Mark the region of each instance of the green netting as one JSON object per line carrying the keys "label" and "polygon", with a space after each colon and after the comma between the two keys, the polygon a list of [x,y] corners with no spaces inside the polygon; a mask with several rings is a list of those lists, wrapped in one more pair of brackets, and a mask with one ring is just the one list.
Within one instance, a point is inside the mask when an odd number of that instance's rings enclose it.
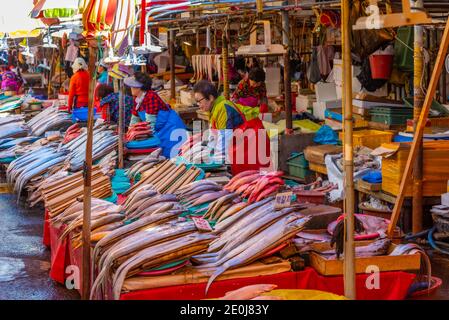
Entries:
{"label": "green netting", "polygon": [[116,204],[117,204],[118,199],[118,195],[114,192],[113,192],[112,196],[108,197],[109,198],[104,198],[103,200]]}
{"label": "green netting", "polygon": [[15,160],[17,158],[15,157],[6,157],[8,158],[4,158],[0,159],[0,163],[7,164],[8,164]]}

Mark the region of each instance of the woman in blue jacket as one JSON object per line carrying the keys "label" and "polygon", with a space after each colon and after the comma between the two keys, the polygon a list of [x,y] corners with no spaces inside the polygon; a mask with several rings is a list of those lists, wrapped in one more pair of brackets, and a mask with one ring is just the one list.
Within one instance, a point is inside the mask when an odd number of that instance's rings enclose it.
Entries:
{"label": "woman in blue jacket", "polygon": [[163,155],[167,158],[172,158],[177,156],[179,152],[178,149],[183,142],[187,140],[187,136],[186,127],[179,115],[170,107],[170,105],[164,102],[155,91],[151,90],[152,85],[152,81],[148,74],[136,72],[133,77],[129,77],[125,79],[124,83],[131,88],[132,95],[135,99],[135,105],[132,110],[131,125],[143,121],[148,123],[155,136],[159,138]]}

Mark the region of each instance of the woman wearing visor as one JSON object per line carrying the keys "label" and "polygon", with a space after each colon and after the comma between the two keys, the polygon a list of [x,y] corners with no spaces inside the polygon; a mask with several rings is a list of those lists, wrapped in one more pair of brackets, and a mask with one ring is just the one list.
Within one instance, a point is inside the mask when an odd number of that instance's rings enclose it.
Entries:
{"label": "woman wearing visor", "polygon": [[166,104],[155,91],[151,90],[152,81],[148,74],[136,72],[133,77],[129,77],[124,80],[125,85],[131,88],[132,95],[135,99],[135,105],[132,110],[130,126],[140,122],[148,122],[151,130],[155,136],[159,138],[163,155],[168,158],[175,157],[179,150],[174,150],[187,140],[186,127],[179,115]]}

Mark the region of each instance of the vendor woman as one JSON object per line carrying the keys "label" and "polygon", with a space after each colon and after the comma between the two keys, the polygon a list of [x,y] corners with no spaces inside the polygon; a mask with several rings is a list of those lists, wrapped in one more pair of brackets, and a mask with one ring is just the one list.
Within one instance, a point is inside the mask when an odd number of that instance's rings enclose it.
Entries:
{"label": "vendor woman", "polygon": [[[96,98],[98,99],[102,117],[107,123],[111,123],[118,124],[119,114],[119,108],[120,94],[115,92],[114,91],[113,87],[106,84],[99,84],[96,90]],[[132,108],[134,107],[133,99],[131,96],[125,94],[123,99],[124,105],[124,120],[126,125],[130,124]]]}
{"label": "vendor woman", "polygon": [[[266,133],[264,141],[260,141],[265,144],[263,149],[265,154],[259,156],[259,144],[258,135],[246,135],[252,140],[243,145],[232,144],[235,129],[241,129],[243,132],[247,130],[255,130],[264,129],[262,123],[257,116],[254,116],[251,112],[247,113],[244,106],[236,104],[219,95],[214,85],[204,80],[197,83],[194,87],[194,96],[197,103],[201,110],[210,113],[209,122],[210,127],[209,129],[208,146],[212,149],[214,161],[226,161],[231,164],[231,170],[233,175],[246,170],[256,170],[262,167],[268,167],[270,150],[269,141]],[[249,154],[253,152],[257,153],[258,157],[254,157],[255,161],[251,161]],[[243,155],[244,162],[235,161],[239,155]]]}
{"label": "vendor woman", "polygon": [[98,78],[97,79],[98,84],[109,84],[108,67],[108,65],[104,62],[103,58],[98,64],[97,69]]}
{"label": "vendor woman", "polygon": [[131,88],[132,95],[135,99],[135,104],[132,110],[130,126],[139,122],[147,122],[155,136],[159,138],[163,155],[168,158],[175,157],[178,153],[177,146],[180,146],[180,141],[185,141],[187,138],[185,125],[177,113],[166,103],[162,99],[155,91],[151,90],[152,85],[152,81],[149,75],[141,72],[136,72],[133,77],[129,77],[124,80],[125,85]]}
{"label": "vendor woman", "polygon": [[76,58],[72,65],[72,69],[74,73],[70,80],[69,91],[68,104],[69,112],[72,112],[72,119],[75,121],[79,120],[82,121],[87,121],[87,112],[89,99],[88,98],[89,90],[90,76],[88,71],[88,67],[84,59],[79,57],[80,58]]}
{"label": "vendor woman", "polygon": [[246,106],[255,107],[260,107],[260,112],[264,113],[268,112],[267,99],[267,92],[265,84],[265,73],[263,69],[257,67],[251,69],[246,77],[241,80],[238,85],[231,98],[233,102]]}

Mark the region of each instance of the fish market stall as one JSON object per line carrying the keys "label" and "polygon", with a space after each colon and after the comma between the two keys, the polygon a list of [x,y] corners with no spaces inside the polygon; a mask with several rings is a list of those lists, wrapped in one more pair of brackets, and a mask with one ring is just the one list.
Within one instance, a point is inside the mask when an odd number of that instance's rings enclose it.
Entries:
{"label": "fish market stall", "polygon": [[[444,252],[447,238],[445,217],[449,208],[448,121],[446,75],[441,77],[441,92],[435,96],[435,76],[422,75],[420,88],[429,86],[427,101],[419,123],[418,103],[408,97],[424,96],[424,92],[410,92],[410,55],[406,48],[414,46],[410,27],[394,28],[395,37],[378,30],[353,31],[362,1],[355,1],[349,16],[347,3],[311,2],[242,1],[184,2],[169,5],[130,1],[85,1],[86,8],[66,12],[76,22],[69,29],[62,19],[43,30],[39,40],[25,41],[15,54],[31,73],[41,74],[44,86],[38,90],[28,83],[18,95],[0,94],[0,159],[6,185],[17,198],[17,204],[43,211],[43,244],[51,250],[50,279],[62,285],[72,276],[69,265],[79,268],[78,291],[83,298],[93,300],[214,299],[240,297],[262,298],[275,290],[320,290],[329,294],[362,300],[405,300],[416,287],[431,288],[432,268],[427,247]],[[413,241],[426,224],[424,213],[429,205],[436,205],[431,212],[435,226],[427,231],[425,241]],[[365,285],[374,271],[383,285],[376,291]],[[69,105],[76,84],[82,85],[83,97]],[[431,54],[438,47],[430,41],[422,47]],[[420,154],[413,172],[410,158]],[[441,25],[434,28],[444,45]],[[74,15],[83,12],[82,22]]]}

